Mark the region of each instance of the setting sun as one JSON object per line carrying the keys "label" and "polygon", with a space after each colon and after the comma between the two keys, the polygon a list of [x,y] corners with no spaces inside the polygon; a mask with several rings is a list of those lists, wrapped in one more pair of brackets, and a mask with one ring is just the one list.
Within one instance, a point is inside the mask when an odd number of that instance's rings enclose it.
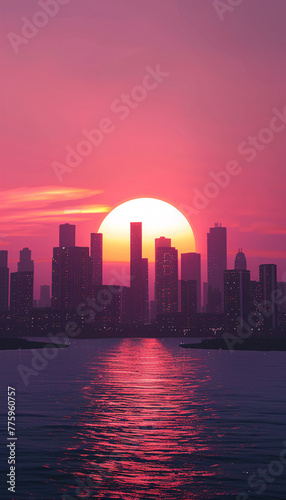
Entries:
{"label": "setting sun", "polygon": [[111,211],[103,221],[98,231],[103,234],[103,257],[105,262],[128,262],[130,257],[129,251],[130,247],[130,222],[142,222],[143,244],[143,256],[148,258],[150,262],[154,262],[155,256],[155,248],[154,239],[164,236],[172,239],[172,246],[176,247],[179,253],[195,251],[195,238],[191,227],[188,221],[180,211],[169,203],[153,198],[138,198],[123,203]]}

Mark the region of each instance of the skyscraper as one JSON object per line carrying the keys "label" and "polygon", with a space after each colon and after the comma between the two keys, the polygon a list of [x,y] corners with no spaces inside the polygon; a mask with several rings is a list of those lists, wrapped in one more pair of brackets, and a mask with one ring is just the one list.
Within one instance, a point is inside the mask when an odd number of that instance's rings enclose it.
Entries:
{"label": "skyscraper", "polygon": [[196,312],[201,313],[201,255],[194,252],[188,253],[181,253],[181,280],[188,281],[192,280],[196,281],[197,289],[196,296],[197,308]]}
{"label": "skyscraper", "polygon": [[41,285],[40,290],[40,298],[38,303],[38,307],[41,308],[47,308],[51,306],[50,290],[50,286],[48,285]]}
{"label": "skyscraper", "polygon": [[255,281],[251,280],[250,283],[250,305],[251,311],[255,312],[259,311],[261,303],[262,303],[262,289],[261,284],[259,281]]}
{"label": "skyscraper", "polygon": [[245,255],[242,251],[242,249],[239,249],[238,253],[236,254],[235,261],[235,270],[247,270],[247,263]]}
{"label": "skyscraper", "polygon": [[264,264],[259,266],[259,278],[261,286],[262,294],[262,303],[261,307],[264,318],[264,323],[263,328],[266,333],[272,333],[277,327],[277,311],[278,307],[273,300],[273,295],[277,290],[277,266],[273,264]]}
{"label": "skyscraper", "polygon": [[189,316],[197,313],[198,306],[197,305],[198,300],[197,299],[197,280],[181,280],[181,311],[185,319],[189,317]]}
{"label": "skyscraper", "polygon": [[208,288],[208,303],[207,312],[214,313],[221,313],[223,310],[224,282],[224,272],[227,268],[227,232],[226,228],[221,226],[221,224],[216,223],[214,227],[209,229],[211,230],[207,235],[207,254]]}
{"label": "skyscraper", "polygon": [[278,307],[278,313],[285,313],[286,311],[286,282],[278,282],[277,285],[277,289],[280,293]]}
{"label": "skyscraper", "polygon": [[33,272],[16,272],[11,274],[10,293],[10,307],[12,313],[19,317],[26,317],[33,306]]}
{"label": "skyscraper", "polygon": [[171,238],[160,237],[155,239],[155,254],[157,249],[157,248],[162,247],[166,248],[167,247],[171,248]]}
{"label": "skyscraper", "polygon": [[0,312],[7,311],[8,309],[8,300],[9,284],[9,280],[8,257],[8,252],[4,250],[1,250],[0,253]]}
{"label": "skyscraper", "polygon": [[[178,250],[171,246],[170,240],[161,237],[155,240],[155,289],[156,311],[157,317],[159,314],[174,313],[178,311]],[[167,246],[162,246],[164,243],[164,239]]]}
{"label": "skyscraper", "polygon": [[75,245],[75,234],[76,226],[68,223],[64,224],[59,225],[59,247],[74,247]]}
{"label": "skyscraper", "polygon": [[142,258],[142,308],[142,312],[141,314],[143,323],[148,323],[149,321],[149,305],[148,278],[148,258]]}
{"label": "skyscraper", "polygon": [[247,324],[249,312],[251,312],[250,307],[250,271],[244,270],[224,270],[224,301],[225,323],[225,328],[227,332],[232,332],[236,331],[238,327],[243,327],[243,321]]}
{"label": "skyscraper", "polygon": [[23,248],[20,252],[20,259],[18,263],[18,272],[34,272],[34,262],[31,258],[31,250],[28,248]]}
{"label": "skyscraper", "polygon": [[98,306],[96,310],[94,310],[95,317],[95,321],[101,323],[105,324],[110,323],[119,323],[122,317],[122,291],[120,286],[116,285],[94,285],[93,290],[94,297]]}
{"label": "skyscraper", "polygon": [[131,321],[139,323],[144,323],[148,321],[148,259],[142,259],[142,222],[132,222],[130,225],[130,292],[131,299],[130,308],[130,315]]}
{"label": "skyscraper", "polygon": [[103,241],[103,237],[102,233],[91,233],[91,259],[92,285],[97,285],[102,286],[102,261]]}
{"label": "skyscraper", "polygon": [[76,310],[80,303],[84,302],[90,293],[89,266],[89,247],[57,247],[53,249],[52,274],[52,308],[59,310]]}
{"label": "skyscraper", "polygon": [[3,268],[7,268],[8,266],[8,251],[4,250],[0,250],[0,267]]}
{"label": "skyscraper", "polygon": [[207,312],[208,296],[208,284],[207,282],[203,282],[203,305],[202,312],[205,313]]}

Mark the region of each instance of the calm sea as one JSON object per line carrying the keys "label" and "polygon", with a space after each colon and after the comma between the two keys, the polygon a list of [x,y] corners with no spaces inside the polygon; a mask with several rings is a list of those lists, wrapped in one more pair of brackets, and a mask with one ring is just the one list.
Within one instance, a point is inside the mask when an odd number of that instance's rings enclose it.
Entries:
{"label": "calm sea", "polygon": [[[82,499],[87,498],[136,500],[179,499],[209,500],[218,499],[254,499],[269,500],[286,498],[286,468],[280,458],[286,462],[286,353],[243,352],[184,350],[179,347],[180,339],[106,339],[102,340],[72,340],[69,348],[59,350],[56,358],[49,360],[47,366],[31,373],[26,387],[17,370],[18,365],[32,368],[33,351],[0,352],[1,400],[1,475],[0,498],[22,500]],[[16,387],[17,482],[16,495],[7,493],[6,476],[8,471],[7,424],[7,385]]]}

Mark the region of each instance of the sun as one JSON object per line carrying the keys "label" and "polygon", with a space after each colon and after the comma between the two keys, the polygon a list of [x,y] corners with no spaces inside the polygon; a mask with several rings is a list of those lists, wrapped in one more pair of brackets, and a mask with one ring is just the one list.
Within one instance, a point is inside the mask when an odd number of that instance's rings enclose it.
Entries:
{"label": "sun", "polygon": [[150,263],[155,261],[155,238],[162,236],[170,238],[172,245],[178,249],[179,254],[187,252],[195,252],[195,240],[193,232],[189,222],[181,212],[171,204],[161,200],[152,198],[136,198],[123,203],[112,210],[105,218],[101,224],[98,232],[103,233],[103,258],[105,262],[129,262],[130,256],[130,222],[142,222],[142,235],[143,257],[148,258]]}

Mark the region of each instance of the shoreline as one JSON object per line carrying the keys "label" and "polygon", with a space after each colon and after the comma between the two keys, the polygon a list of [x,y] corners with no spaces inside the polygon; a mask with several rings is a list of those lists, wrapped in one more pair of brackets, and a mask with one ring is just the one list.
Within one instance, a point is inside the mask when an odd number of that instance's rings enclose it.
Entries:
{"label": "shoreline", "polygon": [[0,338],[0,350],[21,350],[30,349],[57,348],[66,348],[70,346],[67,344],[61,344],[49,342],[28,340],[24,338],[12,338],[6,339]]}

